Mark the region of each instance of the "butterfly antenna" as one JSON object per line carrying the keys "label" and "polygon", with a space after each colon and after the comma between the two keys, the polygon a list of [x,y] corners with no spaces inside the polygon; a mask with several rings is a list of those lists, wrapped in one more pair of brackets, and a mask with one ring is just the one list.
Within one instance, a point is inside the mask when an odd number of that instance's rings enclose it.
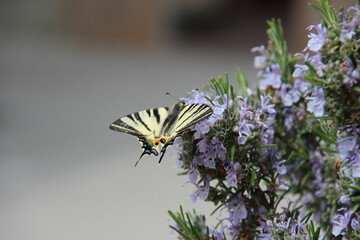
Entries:
{"label": "butterfly antenna", "polygon": [[181,100],[170,93],[168,92],[165,93],[178,101],[179,101]]}

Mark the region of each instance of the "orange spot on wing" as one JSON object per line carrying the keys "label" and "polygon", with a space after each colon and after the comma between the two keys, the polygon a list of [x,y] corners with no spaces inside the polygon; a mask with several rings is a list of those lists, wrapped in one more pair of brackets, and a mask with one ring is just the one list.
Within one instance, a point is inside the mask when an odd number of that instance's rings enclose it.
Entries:
{"label": "orange spot on wing", "polygon": [[[159,141],[163,144],[163,143],[167,142],[169,139],[169,137],[163,137],[159,138],[155,138],[153,141],[153,144],[156,145],[157,145]],[[163,141],[164,139],[165,141],[165,142]]]}

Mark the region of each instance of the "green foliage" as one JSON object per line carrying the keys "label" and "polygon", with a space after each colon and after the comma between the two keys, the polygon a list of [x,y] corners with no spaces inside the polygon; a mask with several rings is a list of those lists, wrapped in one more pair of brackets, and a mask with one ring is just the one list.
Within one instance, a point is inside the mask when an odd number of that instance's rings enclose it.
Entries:
{"label": "green foliage", "polygon": [[184,212],[182,206],[180,206],[180,212],[173,213],[172,211],[168,211],[168,213],[175,223],[176,227],[172,225],[169,225],[170,228],[175,231],[180,235],[178,239],[189,240],[211,240],[216,239],[209,234],[209,229],[206,225],[205,216],[196,214],[195,209],[192,214],[188,212]]}

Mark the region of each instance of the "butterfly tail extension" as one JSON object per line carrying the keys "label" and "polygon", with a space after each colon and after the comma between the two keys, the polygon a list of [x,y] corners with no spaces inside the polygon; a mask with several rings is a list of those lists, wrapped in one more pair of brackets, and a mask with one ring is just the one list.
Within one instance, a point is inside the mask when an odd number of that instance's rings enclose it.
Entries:
{"label": "butterfly tail extension", "polygon": [[147,153],[145,149],[139,158],[136,162],[134,166],[135,167],[136,167],[140,160],[144,155],[150,155],[150,154],[148,151]]}
{"label": "butterfly tail extension", "polygon": [[163,156],[164,158],[165,151],[166,153],[166,148],[162,148],[160,155],[160,158],[158,163],[160,166]]}
{"label": "butterfly tail extension", "polygon": [[167,147],[171,146],[172,144],[173,146],[174,140],[173,138],[172,140],[171,140],[164,144],[164,145],[161,150],[160,157],[158,164],[160,165],[163,158],[165,154]]}

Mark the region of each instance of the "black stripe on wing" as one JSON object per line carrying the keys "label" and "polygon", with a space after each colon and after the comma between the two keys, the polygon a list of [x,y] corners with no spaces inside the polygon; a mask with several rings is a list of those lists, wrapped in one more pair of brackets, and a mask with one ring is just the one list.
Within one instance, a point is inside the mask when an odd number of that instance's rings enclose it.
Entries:
{"label": "black stripe on wing", "polygon": [[212,108],[209,106],[205,104],[190,104],[185,107],[180,113],[174,130],[175,133],[181,133],[193,125],[205,119],[210,116],[213,112]]}
{"label": "black stripe on wing", "polygon": [[180,113],[184,107],[184,102],[180,102],[176,104],[173,107],[171,112],[165,120],[163,124],[163,126],[162,133],[166,135],[167,134],[173,129],[178,119]]}
{"label": "black stripe on wing", "polygon": [[138,122],[139,122],[150,132],[152,131],[149,127],[142,119],[139,114],[139,112],[137,112],[131,115],[135,115],[134,116]]}
{"label": "black stripe on wing", "polygon": [[159,125],[160,121],[160,117],[159,112],[157,108],[153,109],[152,110],[154,117],[155,115],[156,121]]}
{"label": "black stripe on wing", "polygon": [[[111,124],[109,128],[112,130],[126,133],[139,137],[143,137],[144,134],[140,132],[133,127],[127,124],[120,119],[117,120]],[[130,115],[127,116],[127,117],[132,120],[133,120],[132,116]]]}
{"label": "black stripe on wing", "polygon": [[182,110],[176,119],[176,124],[172,134],[168,140],[163,146],[161,150],[160,155],[159,164],[160,164],[163,158],[166,151],[167,147],[173,145],[175,139],[179,136],[186,130],[190,127],[199,122],[205,119],[210,116],[213,112],[212,108],[209,106],[205,104],[189,104],[191,105],[186,105]]}

